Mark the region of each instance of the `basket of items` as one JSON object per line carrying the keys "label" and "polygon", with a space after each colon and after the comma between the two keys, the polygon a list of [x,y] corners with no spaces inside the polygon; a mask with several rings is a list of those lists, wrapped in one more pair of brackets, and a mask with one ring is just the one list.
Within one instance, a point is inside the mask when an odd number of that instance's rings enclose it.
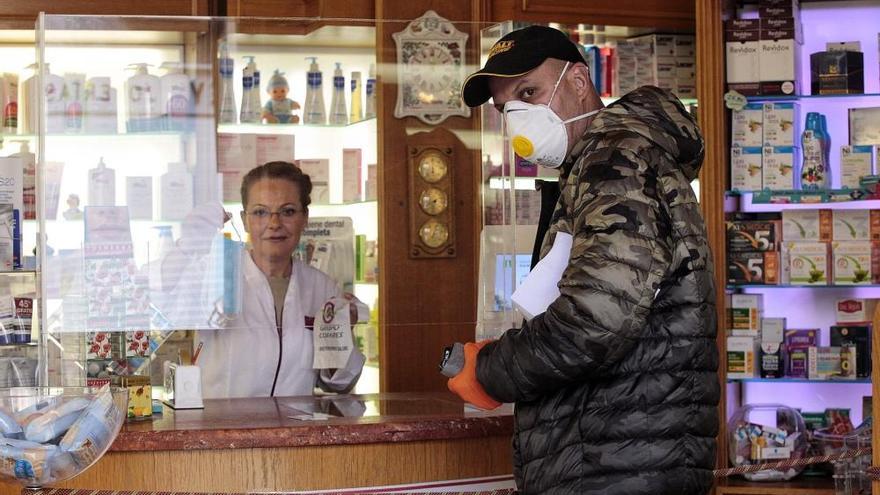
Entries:
{"label": "basket of items", "polygon": [[[728,424],[729,437],[729,454],[732,464],[736,467],[803,458],[807,451],[808,443],[805,424],[799,412],[787,406],[772,404],[755,404],[745,406],[735,411]],[[777,481],[788,480],[798,475],[804,469],[798,466],[781,470],[766,470],[742,474],[749,481]]]}
{"label": "basket of items", "polygon": [[18,483],[29,488],[38,488],[64,481],[81,473],[102,457],[117,436],[126,417],[128,397],[128,389],[105,386],[101,388],[14,388],[0,390],[0,481]]}

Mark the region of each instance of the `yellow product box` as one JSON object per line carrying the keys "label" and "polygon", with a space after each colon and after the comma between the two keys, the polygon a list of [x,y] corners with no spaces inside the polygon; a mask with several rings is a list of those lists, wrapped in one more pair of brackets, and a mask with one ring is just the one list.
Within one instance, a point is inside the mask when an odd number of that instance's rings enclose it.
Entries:
{"label": "yellow product box", "polygon": [[133,420],[148,419],[152,417],[152,390],[149,376],[133,375],[135,376],[128,376],[120,377],[120,386],[127,388],[129,392],[128,412],[127,416],[129,420]]}
{"label": "yellow product box", "polygon": [[728,326],[733,336],[748,336],[757,337],[761,329],[761,321],[763,305],[763,296],[760,294],[731,294],[729,297],[728,313],[729,311],[729,322]]}
{"label": "yellow product box", "polygon": [[753,337],[727,337],[727,378],[754,378],[756,375],[756,359],[758,347],[757,339]]}
{"label": "yellow product box", "polygon": [[790,283],[800,285],[827,285],[829,280],[829,252],[828,254],[829,244],[824,242],[788,242],[790,262]]}
{"label": "yellow product box", "polygon": [[832,243],[833,271],[833,280],[835,285],[867,285],[872,283],[872,243],[868,241],[843,241]]}

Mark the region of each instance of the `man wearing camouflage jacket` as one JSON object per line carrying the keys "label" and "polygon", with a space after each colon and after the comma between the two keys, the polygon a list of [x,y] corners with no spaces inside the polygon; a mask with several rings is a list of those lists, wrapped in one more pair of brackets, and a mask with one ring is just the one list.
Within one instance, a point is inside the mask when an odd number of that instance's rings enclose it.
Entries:
{"label": "man wearing camouflage jacket", "polygon": [[569,262],[558,285],[561,296],[521,328],[508,330],[498,341],[466,344],[464,370],[448,383],[451,390],[480,407],[491,408],[502,402],[515,402],[514,470],[518,487],[523,494],[683,495],[708,493],[712,483],[718,424],[719,382],[712,263],[703,221],[690,182],[696,178],[703,156],[703,143],[695,122],[672,94],[654,87],[641,87],[603,109],[579,50],[560,31],[534,26],[503,37],[491,50],[485,67],[465,81],[462,98],[472,108],[491,98],[504,115],[513,148],[521,155],[546,166],[559,166],[561,192],[540,254],[546,255],[559,233],[573,236]]}

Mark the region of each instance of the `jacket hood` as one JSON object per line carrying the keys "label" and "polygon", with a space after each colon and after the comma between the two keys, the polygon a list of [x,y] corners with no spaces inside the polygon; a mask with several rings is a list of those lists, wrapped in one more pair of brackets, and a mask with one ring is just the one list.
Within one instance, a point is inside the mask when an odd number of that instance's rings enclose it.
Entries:
{"label": "jacket hood", "polygon": [[[695,120],[674,95],[667,91],[651,86],[644,86],[624,95],[597,116],[596,123],[603,126],[619,124],[641,134],[672,155],[684,175],[691,181],[697,178],[703,160],[704,150],[703,139]],[[639,120],[643,125],[635,124],[631,119]]]}

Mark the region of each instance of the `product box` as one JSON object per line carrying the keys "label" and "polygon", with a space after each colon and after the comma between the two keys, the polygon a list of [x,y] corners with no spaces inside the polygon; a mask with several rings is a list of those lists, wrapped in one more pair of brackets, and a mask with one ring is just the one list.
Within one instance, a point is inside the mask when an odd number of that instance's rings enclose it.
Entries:
{"label": "product box", "polygon": [[784,345],[786,365],[786,376],[797,378],[807,378],[808,368],[808,349],[812,346],[818,346],[818,341],[819,329],[791,329],[785,331]]}
{"label": "product box", "polygon": [[725,222],[727,235],[727,252],[762,251],[775,251],[781,238],[781,220],[758,221],[742,220],[729,220]]}
{"label": "product box", "polygon": [[152,176],[126,176],[126,201],[129,212],[129,218],[132,220],[152,220],[153,212]]}
{"label": "product box", "polygon": [[727,378],[752,378],[756,377],[756,357],[758,352],[757,339],[753,337],[727,337]]}
{"label": "product box", "polygon": [[757,337],[761,329],[763,305],[763,296],[760,294],[730,294],[728,301],[728,325],[731,335],[736,336],[748,336]]}
{"label": "product box", "polygon": [[871,218],[870,211],[865,209],[841,210],[837,209],[832,211],[832,240],[837,241],[866,241],[871,239]]}
{"label": "product box", "polygon": [[758,11],[760,19],[777,18],[799,18],[799,8],[797,0],[759,0],[758,5]]}
{"label": "product box", "polygon": [[735,285],[779,285],[779,253],[775,251],[753,251],[751,252],[736,252],[728,253],[728,283]]}
{"label": "product box", "polygon": [[362,164],[362,150],[358,148],[352,148],[350,149],[343,149],[343,166],[342,191],[344,203],[356,202],[361,200],[361,186],[362,176],[361,172]]}
{"label": "product box", "polygon": [[784,374],[784,363],[782,349],[782,344],[784,340],[784,336],[785,318],[763,318],[761,321],[761,329],[760,346],[761,350],[760,371],[761,378],[781,378]]}
{"label": "product box", "polygon": [[797,39],[797,29],[760,29],[759,56],[760,91],[762,95],[792,95],[796,93],[797,87],[797,78],[800,43]]}
{"label": "product box", "polygon": [[756,19],[734,19],[726,21],[724,34],[726,54],[726,77],[728,89],[737,91],[747,96],[759,94],[760,90],[759,53],[761,48],[760,43],[761,38],[760,21]]}
{"label": "product box", "polygon": [[864,94],[864,54],[856,51],[825,51],[810,54],[811,74],[811,94],[816,95],[843,94]]}
{"label": "product box", "polygon": [[799,178],[794,175],[794,166],[799,157],[796,154],[797,148],[790,146],[778,146],[772,147],[766,146],[763,149],[762,160],[762,180],[763,188],[776,191],[798,189]]}
{"label": "product box", "polygon": [[832,243],[833,276],[834,285],[868,285],[872,283],[872,245],[870,241],[836,241]]}
{"label": "product box", "polygon": [[295,163],[305,174],[309,175],[313,187],[311,197],[312,203],[317,204],[329,204],[329,159],[298,159]]}
{"label": "product box", "polygon": [[829,244],[825,242],[817,242],[799,241],[789,243],[790,255],[790,283],[798,285],[827,285],[829,278],[828,255]]}
{"label": "product box", "polygon": [[828,241],[832,240],[832,212],[828,209],[816,209],[812,210],[784,210],[782,213],[782,240],[786,242],[791,241]]}
{"label": "product box", "polygon": [[734,110],[731,112],[732,126],[731,132],[732,138],[732,145],[742,147],[754,147],[763,145],[763,106],[759,103],[750,103],[740,110]]}
{"label": "product box", "polygon": [[754,191],[762,189],[763,185],[762,170],[762,153],[763,149],[760,147],[739,147],[735,146],[731,148],[731,185],[732,189],[742,191]]}
{"label": "product box", "polygon": [[792,102],[783,102],[779,103],[764,103],[762,106],[763,138],[763,146],[785,146],[792,147],[797,145],[798,138],[796,128],[796,123],[799,122],[799,104]]}
{"label": "product box", "polygon": [[880,107],[869,107],[867,108],[852,108],[848,109],[850,145],[876,145],[880,144]]}
{"label": "product box", "polygon": [[841,184],[841,188],[860,189],[860,178],[873,174],[873,146],[861,145],[863,146],[841,146],[840,151]]}
{"label": "product box", "polygon": [[378,172],[376,164],[369,164],[367,167],[367,178],[365,184],[365,201],[375,201],[378,197]]}
{"label": "product box", "polygon": [[854,347],[820,347],[812,346],[808,348],[808,378],[812,380],[847,379],[855,379],[855,371],[856,365],[854,353]]}
{"label": "product box", "polygon": [[836,321],[838,325],[871,322],[877,300],[875,299],[851,299],[842,299],[836,301]]}
{"label": "product box", "polygon": [[859,377],[870,377],[871,373],[871,325],[846,326],[835,325],[830,327],[830,345],[839,347],[850,345],[856,347],[855,358],[856,362],[855,371],[855,375]]}

